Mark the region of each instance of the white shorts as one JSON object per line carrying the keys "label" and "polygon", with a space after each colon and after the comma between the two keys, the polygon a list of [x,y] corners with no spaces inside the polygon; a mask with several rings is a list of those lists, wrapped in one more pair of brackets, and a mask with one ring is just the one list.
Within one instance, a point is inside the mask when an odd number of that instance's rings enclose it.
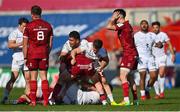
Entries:
{"label": "white shorts", "polygon": [[23,70],[24,71],[28,70],[27,66],[24,64],[24,60],[18,60],[14,59],[12,60],[11,71],[18,71]]}
{"label": "white shorts", "polygon": [[64,95],[63,102],[66,104],[77,104],[81,105],[88,104],[98,104],[100,101],[100,97],[99,93],[95,91],[91,91],[87,92],[83,91],[80,89],[79,88],[77,85],[78,84],[73,84],[67,91],[65,97]]}
{"label": "white shorts", "polygon": [[165,54],[164,56],[158,57],[155,58],[156,66],[156,68],[158,68],[162,66],[166,66],[166,64],[167,56]]}
{"label": "white shorts", "polygon": [[144,57],[140,57],[138,63],[138,69],[139,71],[143,69],[149,69],[147,70],[152,71],[153,69],[153,72],[156,68],[155,60],[154,57],[148,57],[150,58]]}

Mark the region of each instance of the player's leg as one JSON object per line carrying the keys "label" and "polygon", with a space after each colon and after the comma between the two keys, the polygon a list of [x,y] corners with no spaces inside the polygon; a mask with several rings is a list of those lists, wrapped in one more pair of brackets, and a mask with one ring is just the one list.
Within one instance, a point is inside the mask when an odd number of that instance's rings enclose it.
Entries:
{"label": "player's leg", "polygon": [[71,75],[66,69],[62,72],[60,72],[58,82],[56,84],[52,93],[52,95],[49,99],[49,103],[52,105],[55,104],[55,100],[56,100],[58,95],[60,92],[62,88],[62,85],[71,80]]}
{"label": "player's leg", "polygon": [[30,74],[30,96],[29,94],[31,101],[30,105],[33,106],[37,105],[36,104],[36,99],[37,85],[38,70],[38,60],[36,59],[28,59],[27,62],[27,66],[29,70]]}
{"label": "player's leg", "polygon": [[13,87],[14,83],[16,80],[19,74],[20,67],[19,66],[17,61],[13,59],[11,69],[12,73],[11,71],[11,77],[7,84],[6,83],[6,88],[4,90],[3,97],[1,101],[1,103],[5,103],[6,102],[11,91]]}
{"label": "player's leg", "polygon": [[101,76],[98,74],[94,74],[96,75],[91,76],[91,78],[89,78],[89,82],[93,82],[91,83],[95,85],[93,86],[95,86],[97,90],[100,95],[100,100],[103,105],[106,105],[107,103],[106,98],[107,100],[107,97],[102,84],[100,81],[101,80]]}
{"label": "player's leg", "polygon": [[130,72],[128,75],[128,79],[131,90],[133,97],[133,105],[139,105],[139,103],[137,93],[137,89],[136,84],[134,80],[134,71]]}
{"label": "player's leg", "polygon": [[139,70],[140,78],[140,88],[141,100],[146,100],[145,90],[145,86],[146,74],[146,69],[141,69]]}
{"label": "player's leg", "polygon": [[[157,99],[161,98],[159,97],[160,93],[160,89],[159,85],[160,87],[159,82],[159,77],[160,77],[158,74],[158,79],[155,81],[154,86],[155,94],[157,94],[153,97],[156,99]],[[159,58],[156,57],[155,59],[157,72],[159,74],[159,66],[160,62]]]}
{"label": "player's leg", "polygon": [[152,57],[148,59],[148,66],[150,77],[150,78],[147,84],[146,89],[146,96],[149,100],[150,98],[149,90],[151,89],[151,86],[152,88],[154,84],[157,79],[158,75],[157,71],[154,57]]}
{"label": "player's leg", "polygon": [[165,66],[161,66],[160,68],[159,66],[159,77],[160,75],[159,80],[160,94],[160,98],[164,98],[164,91],[165,77]]}
{"label": "player's leg", "polygon": [[30,73],[27,67],[27,66],[24,65],[23,69],[23,73],[25,80],[26,83],[25,88],[25,94],[28,95],[30,94]]}
{"label": "player's leg", "polygon": [[49,86],[47,78],[48,63],[48,60],[46,59],[42,59],[40,60],[39,61],[39,72],[41,80],[41,85],[43,96],[43,101],[44,99],[43,104],[44,106],[48,105],[49,90]]}
{"label": "player's leg", "polygon": [[108,83],[107,82],[105,77],[102,72],[100,73],[99,73],[101,77],[101,81],[106,93],[108,98],[109,98],[111,105],[116,104],[116,102],[114,100],[112,92]]}
{"label": "player's leg", "polygon": [[124,67],[120,68],[120,79],[122,83],[123,94],[124,100],[119,104],[122,105],[130,105],[129,92],[129,84],[127,80],[127,77],[130,71],[130,69],[126,68],[122,68]]}
{"label": "player's leg", "polygon": [[166,59],[167,59],[166,56],[162,56],[160,59],[160,63],[159,66],[160,64],[159,71],[159,77],[160,75],[159,79],[160,93],[160,98],[164,98],[164,91],[165,77],[165,73]]}

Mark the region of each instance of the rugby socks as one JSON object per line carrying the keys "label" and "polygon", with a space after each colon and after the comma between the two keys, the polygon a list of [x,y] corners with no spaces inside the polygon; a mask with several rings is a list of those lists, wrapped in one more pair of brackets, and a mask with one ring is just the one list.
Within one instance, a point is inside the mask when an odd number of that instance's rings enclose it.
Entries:
{"label": "rugby socks", "polygon": [[114,102],[114,99],[112,94],[108,94],[107,97],[109,98],[110,102]]}
{"label": "rugby socks", "polygon": [[31,103],[34,105],[36,105],[36,97],[37,85],[37,81],[35,80],[31,80],[30,83],[30,95]]}
{"label": "rugby socks", "polygon": [[159,90],[159,81],[155,81],[154,86],[154,88],[156,95],[160,95]]}
{"label": "rugby socks", "polygon": [[45,107],[48,103],[49,91],[49,85],[47,80],[43,80],[42,83],[41,87],[42,85],[42,90],[44,102],[43,104]]}
{"label": "rugby socks", "polygon": [[122,84],[123,93],[124,99],[125,102],[129,102],[129,86],[128,82],[126,82]]}
{"label": "rugby socks", "polygon": [[105,94],[101,94],[100,92],[100,100],[104,106],[105,105],[107,104],[106,98],[107,99],[106,95]]}
{"label": "rugby socks", "polygon": [[52,99],[54,99],[54,101],[60,92],[62,88],[62,86],[58,83],[57,83],[54,88],[52,95]]}
{"label": "rugby socks", "polygon": [[159,80],[160,89],[160,93],[164,93],[164,89],[165,77],[160,77]]}
{"label": "rugby socks", "polygon": [[145,96],[145,90],[140,90],[141,96]]}

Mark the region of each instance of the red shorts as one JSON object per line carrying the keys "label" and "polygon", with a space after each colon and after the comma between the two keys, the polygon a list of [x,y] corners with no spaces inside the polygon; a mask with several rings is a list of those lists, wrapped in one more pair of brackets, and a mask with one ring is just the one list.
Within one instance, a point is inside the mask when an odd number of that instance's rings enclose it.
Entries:
{"label": "red shorts", "polygon": [[83,55],[79,54],[81,55],[77,55],[76,58],[76,64],[75,65],[71,67],[70,71],[71,75],[75,76],[76,77],[78,75],[94,75],[95,73],[95,69],[93,67],[93,62],[92,64],[93,60],[89,59]]}
{"label": "red shorts", "polygon": [[123,55],[122,59],[120,63],[120,67],[127,68],[131,70],[136,70],[137,68],[138,63],[137,58],[137,56],[133,55]]}
{"label": "red shorts", "polygon": [[48,59],[28,59],[26,64],[30,71],[33,70],[39,70],[37,69],[42,70],[43,70],[47,71],[48,69],[48,63],[49,65]]}

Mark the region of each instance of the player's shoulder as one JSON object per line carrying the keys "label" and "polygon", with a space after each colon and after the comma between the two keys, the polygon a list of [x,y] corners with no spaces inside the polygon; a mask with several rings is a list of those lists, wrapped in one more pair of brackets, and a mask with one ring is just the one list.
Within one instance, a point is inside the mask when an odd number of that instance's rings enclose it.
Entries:
{"label": "player's shoulder", "polygon": [[45,23],[47,26],[51,27],[51,24],[48,22],[42,19],[40,20]]}
{"label": "player's shoulder", "polygon": [[148,32],[148,35],[153,36],[158,36],[153,32]]}
{"label": "player's shoulder", "polygon": [[163,32],[159,32],[159,35],[166,36],[167,36],[167,33]]}
{"label": "player's shoulder", "polygon": [[134,33],[134,37],[138,37],[138,36],[143,34],[141,33],[143,32],[139,31]]}
{"label": "player's shoulder", "polygon": [[80,43],[87,43],[89,42],[85,39],[82,39]]}

